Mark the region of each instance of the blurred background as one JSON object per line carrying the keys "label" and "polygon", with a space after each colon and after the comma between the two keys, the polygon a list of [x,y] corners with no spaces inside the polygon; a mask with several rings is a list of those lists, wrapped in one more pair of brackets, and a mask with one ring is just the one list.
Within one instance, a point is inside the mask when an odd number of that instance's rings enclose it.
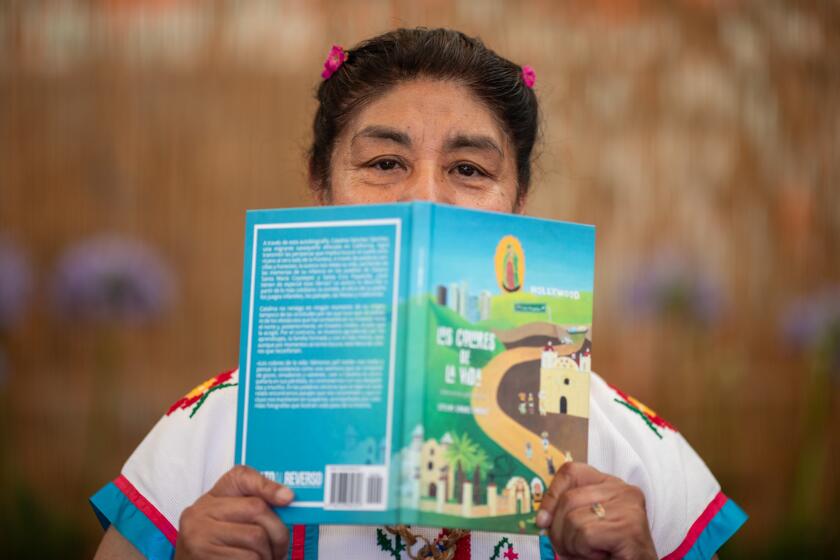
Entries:
{"label": "blurred background", "polygon": [[245,209],[310,205],[303,161],[321,66],[332,43],[346,45],[397,26],[449,26],[477,35],[502,55],[535,68],[544,124],[529,214],[597,225],[594,369],[677,425],[751,519],[720,555],[724,558],[837,558],[840,545],[840,39],[840,3],[833,1],[600,0],[596,1],[222,1],[178,0],[4,1],[0,7],[0,548],[12,557],[32,557],[34,542],[44,557],[89,557],[102,534],[86,498],[118,473],[122,463],[169,405],[203,379],[236,366]]}

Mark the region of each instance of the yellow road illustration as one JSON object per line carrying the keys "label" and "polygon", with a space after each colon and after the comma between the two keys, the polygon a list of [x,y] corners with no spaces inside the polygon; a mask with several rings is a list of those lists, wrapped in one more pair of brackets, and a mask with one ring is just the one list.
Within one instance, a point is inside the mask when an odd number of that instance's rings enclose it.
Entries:
{"label": "yellow road illustration", "polygon": [[[559,468],[565,460],[564,453],[548,441],[547,445],[539,435],[532,432],[513,419],[501,408],[497,397],[500,384],[506,373],[512,368],[521,363],[540,359],[542,347],[519,347],[507,350],[495,357],[483,368],[480,387],[474,388],[471,401],[473,410],[486,411],[486,414],[478,413],[474,415],[476,421],[483,431],[523,464],[536,473],[548,486],[554,476],[549,473],[548,458],[552,457],[554,468]],[[530,458],[527,451],[530,447]]]}

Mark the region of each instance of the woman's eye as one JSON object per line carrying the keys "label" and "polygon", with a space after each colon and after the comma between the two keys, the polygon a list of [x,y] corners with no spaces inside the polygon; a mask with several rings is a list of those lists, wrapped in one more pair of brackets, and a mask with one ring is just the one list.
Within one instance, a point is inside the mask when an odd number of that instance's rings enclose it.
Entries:
{"label": "woman's eye", "polygon": [[456,166],[457,172],[461,175],[467,177],[472,177],[476,175],[483,175],[483,173],[476,167],[470,164],[460,164]]}
{"label": "woman's eye", "polygon": [[376,169],[383,171],[390,171],[396,169],[400,165],[397,160],[389,159],[385,159],[374,162],[371,166]]}

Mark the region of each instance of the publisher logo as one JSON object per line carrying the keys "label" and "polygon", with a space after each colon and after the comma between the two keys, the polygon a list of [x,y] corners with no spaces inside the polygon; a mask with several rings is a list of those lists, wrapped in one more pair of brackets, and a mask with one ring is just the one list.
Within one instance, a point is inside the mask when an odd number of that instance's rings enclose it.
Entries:
{"label": "publisher logo", "polygon": [[511,293],[519,291],[522,287],[524,283],[525,269],[525,256],[520,242],[514,235],[507,235],[501,239],[496,249],[494,262],[497,282],[503,292]]}
{"label": "publisher logo", "polygon": [[293,488],[304,488],[311,487],[318,488],[322,486],[323,482],[323,476],[322,472],[316,471],[285,471],[283,475],[282,483],[287,486]]}

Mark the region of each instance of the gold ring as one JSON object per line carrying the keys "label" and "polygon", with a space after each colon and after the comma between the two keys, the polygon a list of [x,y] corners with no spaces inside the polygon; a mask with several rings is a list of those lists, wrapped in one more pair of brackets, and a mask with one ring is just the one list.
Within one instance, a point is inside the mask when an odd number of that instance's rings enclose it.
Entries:
{"label": "gold ring", "polygon": [[594,502],[591,507],[592,512],[600,519],[604,519],[606,515],[606,511],[603,505],[599,502]]}

